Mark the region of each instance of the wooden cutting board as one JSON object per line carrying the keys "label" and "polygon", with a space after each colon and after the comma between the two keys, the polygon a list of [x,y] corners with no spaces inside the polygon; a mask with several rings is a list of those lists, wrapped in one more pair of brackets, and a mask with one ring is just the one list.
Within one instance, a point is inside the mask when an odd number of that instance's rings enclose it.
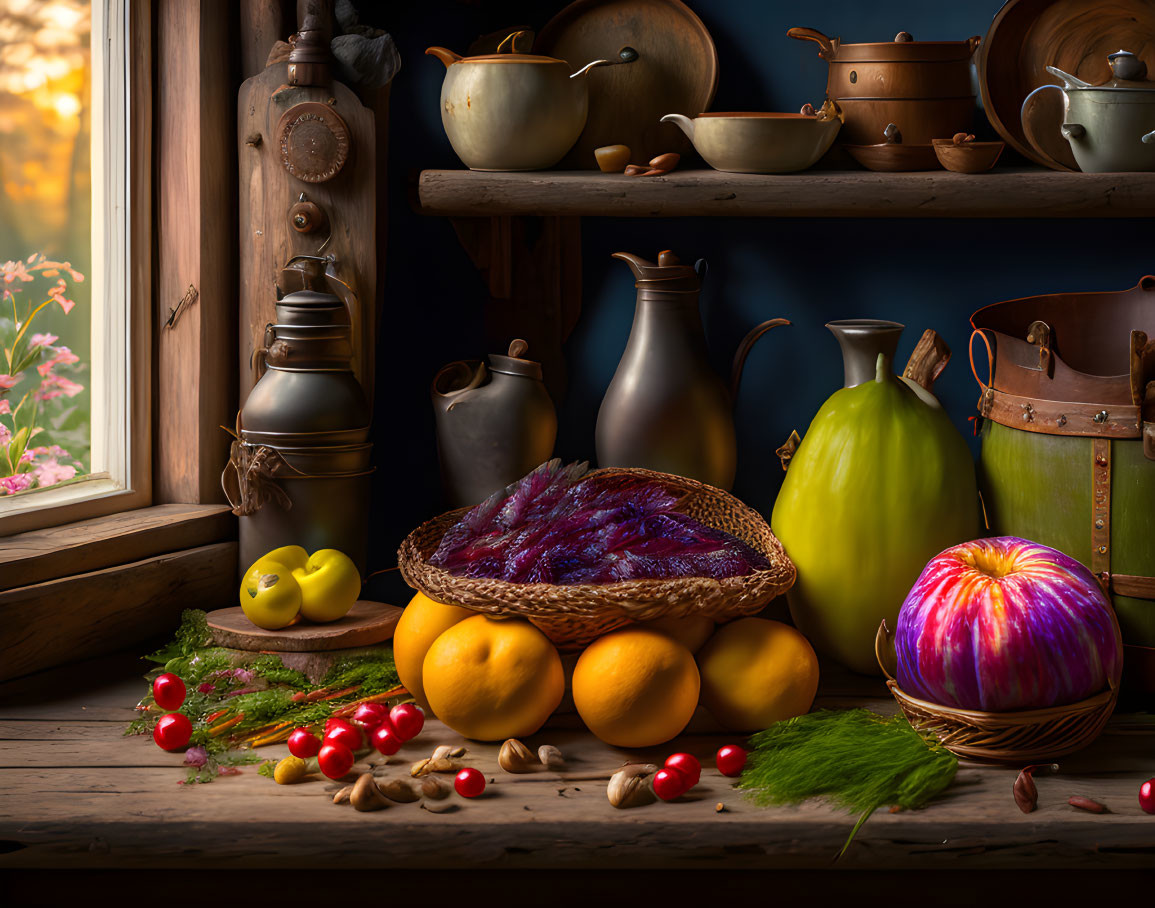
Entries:
{"label": "wooden cutting board", "polygon": [[207,621],[216,645],[252,652],[260,651],[297,653],[306,652],[323,652],[368,646],[390,640],[403,609],[384,603],[359,600],[345,617],[331,623],[317,624],[302,622],[287,628],[268,630],[257,627],[244,614],[240,606],[208,612]]}
{"label": "wooden cutting board", "polygon": [[[677,126],[659,123],[661,117],[674,112],[693,117],[708,110],[715,93],[718,76],[718,60],[714,42],[700,18],[679,0],[576,0],[554,17],[537,36],[533,52],[566,60],[575,71],[593,60],[606,59],[616,64],[594,68],[586,77],[589,87],[589,112],[586,127],[575,145],[558,166],[562,169],[597,170],[593,149],[610,144],[629,145],[634,163],[644,164],[657,155],[665,152],[694,153],[691,145]],[[620,64],[620,53],[628,47],[638,52],[636,61]]]}

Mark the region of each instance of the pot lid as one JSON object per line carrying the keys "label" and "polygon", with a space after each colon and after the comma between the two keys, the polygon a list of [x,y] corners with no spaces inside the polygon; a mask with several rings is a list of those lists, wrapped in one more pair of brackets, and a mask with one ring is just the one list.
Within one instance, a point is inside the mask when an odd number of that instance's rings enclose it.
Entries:
{"label": "pot lid", "polygon": [[1123,49],[1109,55],[1107,59],[1110,66],[1113,78],[1098,84],[1089,83],[1053,66],[1047,66],[1048,72],[1062,79],[1066,91],[1105,90],[1112,90],[1136,92],[1155,92],[1155,82],[1147,80],[1148,68],[1145,62],[1134,53]]}
{"label": "pot lid", "polygon": [[508,355],[489,354],[490,371],[498,373],[530,378],[538,381],[542,380],[542,368],[539,362],[523,358],[528,350],[528,343],[524,340],[519,338],[512,341],[508,350]]}
{"label": "pot lid", "polygon": [[786,34],[792,38],[815,41],[820,46],[819,55],[829,62],[847,63],[886,62],[940,62],[969,60],[981,42],[981,36],[974,36],[962,41],[916,41],[909,32],[899,32],[891,42],[843,43],[840,38],[830,38],[815,29],[805,28],[791,28]]}

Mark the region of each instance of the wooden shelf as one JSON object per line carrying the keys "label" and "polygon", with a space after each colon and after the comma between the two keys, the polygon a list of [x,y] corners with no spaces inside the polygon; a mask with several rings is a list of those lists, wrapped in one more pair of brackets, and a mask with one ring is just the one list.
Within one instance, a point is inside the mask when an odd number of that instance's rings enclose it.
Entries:
{"label": "wooden shelf", "polygon": [[744,217],[897,217],[966,218],[1155,217],[1155,173],[1107,174],[1060,173],[1036,168],[998,170],[982,175],[959,175],[947,171],[889,174],[860,171],[817,171],[788,175],[744,175],[705,170],[678,171],[668,176],[643,178],[586,171],[545,171],[522,173],[495,173],[460,170],[426,170],[420,174],[416,188],[418,209],[425,214],[456,217],[535,216],[678,217],[693,216]]}

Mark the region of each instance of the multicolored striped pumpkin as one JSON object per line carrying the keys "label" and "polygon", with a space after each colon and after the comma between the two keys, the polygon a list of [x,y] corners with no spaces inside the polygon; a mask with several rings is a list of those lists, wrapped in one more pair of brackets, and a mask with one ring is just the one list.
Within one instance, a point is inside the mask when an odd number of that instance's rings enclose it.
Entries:
{"label": "multicolored striped pumpkin", "polygon": [[1123,661],[1111,605],[1094,575],[1085,566],[1057,550],[1019,538],[1007,536],[975,540],[948,548],[929,562],[904,601],[899,614],[895,637],[898,683],[909,695],[945,706],[994,712],[1043,708],[1081,701],[1119,682]]}

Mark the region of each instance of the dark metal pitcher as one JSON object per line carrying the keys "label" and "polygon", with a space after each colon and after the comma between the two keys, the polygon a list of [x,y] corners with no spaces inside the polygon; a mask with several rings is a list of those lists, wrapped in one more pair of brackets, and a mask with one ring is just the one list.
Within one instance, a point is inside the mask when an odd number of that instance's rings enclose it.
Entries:
{"label": "dark metal pitcher", "polygon": [[732,409],[746,358],[754,343],[772,327],[791,323],[785,319],[773,319],[760,324],[747,334],[736,352],[729,390],[710,365],[699,310],[700,288],[708,267],[703,259],[692,266],[684,264],[669,250],[660,253],[657,265],[630,253],[616,253],[612,256],[628,263],[636,279],[637,309],[626,349],[601,405],[596,426],[596,450],[599,467],[641,467],[693,478],[727,491],[732,485],[736,468],[736,441]]}

